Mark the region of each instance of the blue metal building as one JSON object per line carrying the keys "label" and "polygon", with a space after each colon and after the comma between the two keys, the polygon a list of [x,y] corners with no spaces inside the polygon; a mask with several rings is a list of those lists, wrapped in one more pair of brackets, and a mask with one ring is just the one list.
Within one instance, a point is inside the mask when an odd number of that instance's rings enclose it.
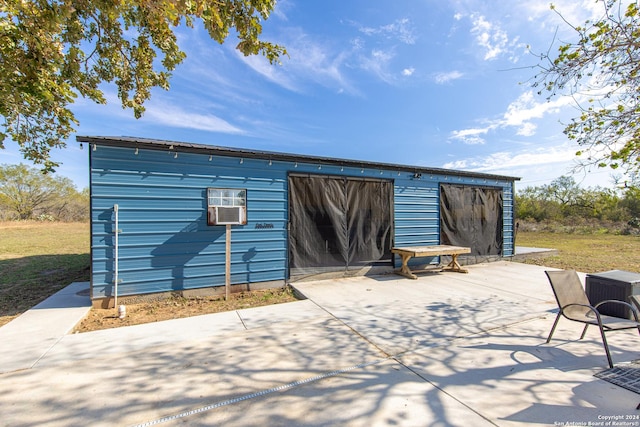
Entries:
{"label": "blue metal building", "polygon": [[514,183],[518,178],[470,172],[238,149],[197,144],[136,138],[78,136],[76,140],[89,146],[91,206],[91,294],[94,304],[109,305],[115,295],[124,296],[170,292],[191,292],[225,286],[226,244],[226,224],[233,223],[231,237],[231,284],[240,289],[275,287],[303,276],[327,272],[361,274],[374,268],[390,271],[397,263],[389,252],[392,246],[452,244],[473,247],[471,262],[479,257],[514,255]]}

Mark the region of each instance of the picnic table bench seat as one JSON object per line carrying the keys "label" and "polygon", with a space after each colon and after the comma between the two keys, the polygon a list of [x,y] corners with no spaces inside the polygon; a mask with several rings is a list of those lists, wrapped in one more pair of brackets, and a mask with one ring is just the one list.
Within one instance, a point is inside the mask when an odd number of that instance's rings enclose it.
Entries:
{"label": "picnic table bench seat", "polygon": [[451,271],[463,273],[468,273],[467,269],[461,267],[457,260],[458,255],[472,252],[470,247],[465,247],[446,245],[429,245],[425,246],[417,246],[395,247],[391,249],[391,252],[400,256],[402,260],[402,266],[395,270],[396,273],[412,279],[418,278],[411,270],[408,265],[409,260],[413,257],[431,257],[447,255],[452,257],[451,262],[445,266],[436,270],[441,271]]}

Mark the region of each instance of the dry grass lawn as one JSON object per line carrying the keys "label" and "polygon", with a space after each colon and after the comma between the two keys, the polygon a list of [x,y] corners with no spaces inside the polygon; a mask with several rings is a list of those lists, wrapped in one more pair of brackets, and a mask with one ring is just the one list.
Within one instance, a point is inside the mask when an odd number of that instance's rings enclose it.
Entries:
{"label": "dry grass lawn", "polygon": [[0,222],[0,326],[7,323],[14,318],[74,281],[89,281],[89,223],[21,222]]}
{"label": "dry grass lawn", "polygon": [[558,249],[558,255],[539,259],[533,259],[526,261],[527,263],[565,269],[569,268],[588,273],[601,272],[611,270],[622,270],[634,272],[640,272],[640,236],[604,234],[593,234],[589,235],[540,232],[518,232],[515,245],[520,246]]}

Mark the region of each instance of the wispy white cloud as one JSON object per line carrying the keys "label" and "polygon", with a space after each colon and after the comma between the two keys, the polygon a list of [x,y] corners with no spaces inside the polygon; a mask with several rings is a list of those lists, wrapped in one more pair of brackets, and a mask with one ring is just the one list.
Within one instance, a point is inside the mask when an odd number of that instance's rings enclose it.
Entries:
{"label": "wispy white cloud", "polygon": [[[462,159],[446,163],[443,167],[455,169],[472,170],[478,172],[514,171],[520,169],[544,165],[564,163],[571,162],[575,157],[575,150],[568,146],[551,147],[537,148],[533,150],[528,150],[517,152],[502,151],[474,158]],[[558,175],[562,175],[561,171]]]}
{"label": "wispy white cloud", "polygon": [[509,44],[509,39],[507,33],[499,25],[489,22],[483,15],[471,15],[472,24],[471,33],[475,36],[475,40],[478,45],[482,47],[485,51],[484,60],[491,60],[495,59],[506,50]]}
{"label": "wispy white cloud", "polygon": [[483,144],[486,142],[482,136],[488,133],[493,127],[489,126],[484,128],[475,128],[460,130],[453,131],[449,139],[457,140],[462,142],[468,145],[474,145]]}
{"label": "wispy white cloud", "polygon": [[381,80],[388,83],[392,83],[395,80],[393,74],[389,72],[389,65],[395,54],[392,52],[379,49],[375,49],[366,55],[359,55],[359,67],[364,70],[376,76]]}
{"label": "wispy white cloud", "polygon": [[264,78],[292,92],[303,93],[309,90],[310,84],[317,84],[334,89],[339,93],[346,93],[354,95],[362,95],[355,85],[354,70],[364,71],[389,84],[397,83],[401,77],[409,77],[415,73],[415,67],[392,67],[399,42],[406,45],[415,45],[417,38],[417,34],[410,19],[405,18],[396,20],[389,24],[373,27],[364,26],[354,22],[348,22],[360,33],[345,44],[343,39],[338,42],[319,41],[299,27],[290,27],[282,31],[282,39],[276,41],[287,47],[288,57],[282,58],[281,66],[273,66],[261,56],[252,56],[246,57],[234,50],[235,56]]}
{"label": "wispy white cloud", "polygon": [[211,132],[234,134],[245,134],[243,130],[216,116],[208,114],[203,114],[192,112],[173,106],[155,104],[147,108],[144,117],[146,122],[155,122],[164,126],[201,130]]}
{"label": "wispy white cloud", "polygon": [[575,148],[566,142],[558,145],[513,151],[501,151],[488,155],[456,160],[442,165],[443,168],[473,171],[519,177],[523,179],[518,183],[518,187],[535,186],[550,182],[563,175],[573,175],[582,186],[606,186],[611,180],[610,170],[599,170],[587,172],[576,168],[578,161],[575,154]]}
{"label": "wispy white cloud", "polygon": [[403,69],[402,74],[404,76],[410,76],[414,74],[416,68],[410,67],[408,68]]}
{"label": "wispy white cloud", "polygon": [[257,73],[276,84],[288,90],[302,94],[306,90],[306,86],[310,81],[326,87],[335,88],[339,91],[357,94],[357,91],[346,77],[343,71],[346,61],[353,56],[353,52],[359,50],[360,45],[356,42],[346,49],[334,49],[310,38],[300,28],[291,28],[287,33],[287,39],[281,43],[286,46],[289,56],[282,59],[282,65],[271,65],[263,56],[252,56],[246,57],[236,51],[237,57]]}
{"label": "wispy white cloud", "polygon": [[535,134],[536,126],[531,120],[543,118],[545,115],[558,113],[561,109],[571,103],[571,98],[567,97],[561,97],[552,102],[538,102],[535,97],[533,91],[528,91],[520,95],[518,99],[509,105],[502,119],[499,123],[499,127],[513,127],[517,128],[517,134],[524,136],[531,136]]}
{"label": "wispy white cloud", "polygon": [[435,74],[434,79],[436,83],[441,84],[445,84],[458,79],[462,78],[464,75],[462,72],[455,70],[454,71],[444,72],[439,73]]}
{"label": "wispy white cloud", "polygon": [[[475,51],[485,61],[496,61],[503,58],[513,63],[519,62],[523,55],[528,52],[527,45],[533,43],[528,31],[532,24],[527,17],[527,12],[521,12],[521,9],[527,10],[531,9],[531,13],[553,13],[547,4],[542,8],[538,6],[536,2],[525,3],[520,0],[510,1],[508,6],[496,8],[484,2],[472,0],[455,2],[454,7],[455,11],[453,18],[455,22],[451,30],[457,33],[466,25]],[[522,42],[520,35],[526,35],[526,42]],[[529,7],[529,3],[536,3],[535,5]],[[542,32],[542,28],[535,29]]]}
{"label": "wispy white cloud", "polygon": [[411,21],[407,18],[403,18],[395,21],[393,23],[377,27],[372,27],[360,26],[359,31],[369,36],[377,35],[381,35],[387,38],[397,40],[405,44],[411,45],[415,44],[417,37]]}
{"label": "wispy white cloud", "polygon": [[[367,27],[354,22],[350,23],[356,27],[358,31],[368,37],[357,37],[353,39],[351,45],[353,49],[351,55],[357,67],[375,76],[380,80],[388,84],[398,83],[400,77],[412,76],[415,72],[415,67],[408,67],[392,70],[392,62],[396,57],[396,49],[397,45],[392,42],[397,41],[407,45],[415,45],[417,38],[416,32],[410,19],[402,18],[389,24],[376,27]],[[369,38],[379,36],[373,43],[377,47],[367,49]]]}
{"label": "wispy white cloud", "polygon": [[564,29],[570,30],[570,27],[566,26],[564,20],[574,25],[581,25],[587,20],[594,19],[602,15],[603,9],[602,3],[590,0],[554,0],[552,3],[555,9],[555,13],[550,6],[550,2],[538,2],[526,0],[521,0],[514,8],[522,12],[522,16],[526,16],[528,21],[535,22],[539,22],[543,28],[557,28],[561,31]]}
{"label": "wispy white cloud", "polygon": [[288,21],[288,17],[287,12],[294,7],[294,6],[290,0],[278,0],[272,13],[273,16],[275,16],[284,21]]}
{"label": "wispy white cloud", "polygon": [[[257,55],[245,56],[236,50],[236,54],[239,59],[256,72],[268,80],[282,87],[294,92],[300,92],[302,89],[295,82],[292,78],[293,76],[289,73],[284,72],[285,67],[290,68],[291,66],[290,62],[285,59],[287,65],[282,65],[282,66],[270,64],[266,58]],[[289,47],[290,55],[294,55]]]}
{"label": "wispy white cloud", "polygon": [[[503,55],[512,62],[518,62],[522,57],[524,51],[528,51],[525,46],[529,46],[536,52],[546,52],[549,48],[554,34],[556,34],[556,42],[575,36],[575,32],[567,22],[575,26],[583,25],[586,20],[593,20],[602,16],[603,10],[603,2],[590,0],[556,0],[552,2],[555,10],[551,10],[551,2],[540,2],[525,0],[510,0],[508,7],[496,8],[492,6],[487,6],[487,2],[478,2],[472,0],[461,2],[465,7],[458,5],[458,16],[467,17],[472,21],[473,34],[476,38],[479,45],[483,47],[485,55],[491,56],[492,51],[498,55],[493,58]],[[513,36],[520,33],[521,37]]]}
{"label": "wispy white cloud", "polygon": [[455,140],[468,144],[480,144],[485,142],[483,135],[487,135],[491,131],[508,128],[515,128],[516,134],[520,136],[531,136],[535,135],[537,127],[535,121],[543,118],[548,115],[561,113],[562,109],[573,104],[574,100],[570,97],[560,97],[551,102],[539,102],[532,91],[527,91],[522,94],[508,106],[505,113],[499,119],[491,120],[483,119],[486,125],[479,128],[466,129],[453,131],[448,139]]}

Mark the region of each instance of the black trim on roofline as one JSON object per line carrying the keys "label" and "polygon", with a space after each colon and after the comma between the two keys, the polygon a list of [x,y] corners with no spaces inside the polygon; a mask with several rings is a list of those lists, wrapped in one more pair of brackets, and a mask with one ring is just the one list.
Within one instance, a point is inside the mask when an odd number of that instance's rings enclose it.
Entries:
{"label": "black trim on roofline", "polygon": [[83,136],[77,135],[76,140],[81,143],[93,143],[111,146],[140,148],[157,150],[166,149],[187,153],[192,153],[262,159],[278,161],[320,163],[324,165],[338,165],[347,167],[368,168],[376,168],[386,170],[404,170],[416,173],[447,175],[453,174],[468,177],[514,181],[519,181],[520,177],[515,177],[449,169],[363,161],[316,156],[304,155],[234,148],[211,145],[145,138],[129,137]]}

